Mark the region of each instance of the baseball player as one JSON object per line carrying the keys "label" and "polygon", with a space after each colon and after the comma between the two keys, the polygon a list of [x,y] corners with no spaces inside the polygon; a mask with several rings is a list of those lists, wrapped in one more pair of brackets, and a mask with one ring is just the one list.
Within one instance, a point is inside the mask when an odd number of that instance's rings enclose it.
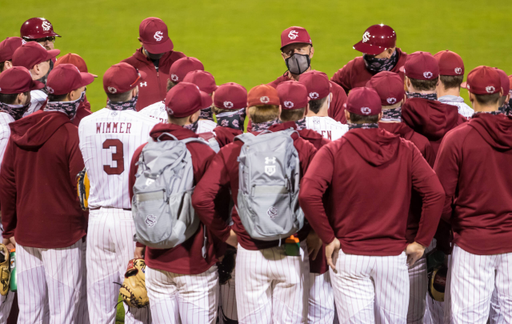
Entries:
{"label": "baseball player", "polygon": [[[192,83],[197,85],[201,91],[208,93],[213,98],[213,93],[216,91],[217,87],[214,77],[208,72],[200,70],[195,70],[187,73],[183,81]],[[213,119],[212,107],[205,108],[207,109],[202,109],[199,118],[199,124],[198,129],[202,128],[206,128],[210,129],[215,128],[216,124]]]}
{"label": "baseball player", "polygon": [[[441,214],[443,202],[443,191],[435,173],[412,143],[379,128],[377,124],[381,116],[381,100],[376,91],[369,88],[357,88],[350,91],[346,109],[351,130],[340,139],[325,146],[319,150],[303,180],[299,197],[301,205],[311,226],[326,245],[325,251],[330,270],[331,281],[339,320],[343,323],[406,323],[409,294],[409,281],[407,273],[407,262],[411,266],[420,258],[433,237]],[[412,187],[422,194],[424,204],[419,228],[413,243],[407,244],[406,234],[408,214]]]}
{"label": "baseball player", "polygon": [[146,77],[139,81],[139,98],[137,102],[137,111],[154,103],[163,100],[167,92],[166,89],[168,77],[168,72],[175,61],[185,56],[184,54],[173,50],[173,44],[168,35],[167,25],[160,18],[150,17],[143,20],[139,27],[139,40],[141,47],[130,57],[122,61],[131,65],[140,71],[145,72]]}
{"label": "baseball player", "polygon": [[[312,42],[307,30],[302,27],[293,26],[284,30],[281,34],[281,55],[286,64],[288,70],[281,76],[269,84],[275,88],[282,82],[290,80],[298,80],[302,74],[311,70],[311,59],[313,58],[314,50]],[[343,111],[343,105],[346,101],[347,97],[345,91],[338,85],[331,81],[331,93],[332,91],[331,105],[327,115],[333,119],[342,123],[346,123],[345,117]]]}
{"label": "baseball player", "polygon": [[18,323],[77,323],[82,278],[84,237],[86,233],[86,216],[80,207],[76,193],[75,176],[84,166],[79,148],[77,128],[70,121],[84,97],[85,86],[94,81],[94,76],[87,73],[81,73],[72,65],[63,64],[51,72],[48,78],[47,87],[52,90],[45,110],[11,123],[11,135],[0,173],[0,199],[2,211],[3,237],[8,239],[14,236],[17,244],[16,251],[16,264],[19,313]]}
{"label": "baseball player", "polygon": [[325,138],[329,140],[336,140],[343,136],[348,130],[348,126],[329,117],[329,111],[332,105],[332,100],[333,96],[331,83],[328,79],[327,75],[322,72],[314,71],[304,73],[299,82],[305,85],[308,91],[309,103],[309,108],[306,117],[306,128],[311,129],[319,133]]}
{"label": "baseball player", "polygon": [[349,62],[334,74],[331,80],[340,85],[347,93],[352,89],[356,87],[363,87],[371,77],[379,72],[388,71],[399,73],[399,69],[404,65],[407,57],[406,53],[396,46],[396,32],[389,26],[381,24],[377,25],[373,25],[366,29],[361,40],[352,47],[363,54],[363,56],[357,57]]}
{"label": "baseball player", "polygon": [[[239,164],[237,160],[243,144],[240,140],[222,148],[197,186],[193,195],[193,205],[200,218],[215,235],[232,246],[238,246],[235,272],[236,294],[239,323],[305,323],[307,319],[307,310],[309,270],[308,252],[304,240],[309,229],[305,228],[298,233],[297,256],[288,256],[285,252],[285,243],[281,245],[279,241],[264,241],[253,239],[243,225],[237,212],[233,214],[233,225],[229,228],[223,218],[215,213],[215,197],[225,186],[230,188],[235,206],[239,206],[238,196],[239,172]],[[255,130],[272,130],[272,125],[278,124],[280,102],[276,89],[267,85],[261,85],[252,89],[248,95],[248,111]],[[315,149],[311,144],[297,136],[293,136],[294,145],[299,155],[301,173],[305,172]]]}
{"label": "baseball player", "polygon": [[[158,249],[146,248],[145,258],[147,266],[146,271],[146,286],[149,298],[153,323],[158,324],[180,323],[189,324],[212,324],[216,323],[218,302],[218,293],[219,287],[215,251],[212,238],[212,234],[205,232],[206,228],[201,224],[197,232],[185,242],[171,249]],[[188,138],[197,138],[196,134],[185,126],[196,123],[201,110],[212,105],[211,97],[206,93],[199,90],[196,85],[186,82],[181,82],[168,92],[165,103],[169,116],[169,124],[157,124],[151,131],[150,136],[156,140],[163,134],[170,134],[181,140]],[[199,182],[208,167],[215,152],[202,143],[192,142],[185,145],[191,154],[194,172],[194,183]],[[138,168],[137,163],[144,145],[136,150],[131,163],[130,174],[130,189],[135,182],[135,175]],[[172,140],[172,137],[162,136],[162,140]]]}
{"label": "baseball player", "polygon": [[507,75],[503,70],[496,68],[500,76],[500,81],[502,86],[503,94],[500,98],[499,103],[499,111],[504,114],[506,115],[510,113],[510,108],[509,104],[510,96],[510,81]]}
{"label": "baseball player", "polygon": [[20,29],[20,35],[25,41],[29,42],[33,41],[38,43],[45,47],[48,50],[53,50],[56,37],[62,37],[54,32],[52,23],[44,18],[35,17],[29,19],[23,23]]}
{"label": "baseball player", "polygon": [[12,57],[16,49],[21,46],[25,42],[21,38],[17,37],[8,37],[0,43],[0,73],[12,67]]}
{"label": "baseball player", "polygon": [[473,114],[473,109],[464,103],[464,99],[460,95],[460,90],[464,75],[464,64],[461,57],[458,54],[448,50],[437,52],[434,56],[438,63],[439,67],[439,81],[437,85],[437,96],[439,101],[446,104],[450,104],[458,107],[458,113],[469,119]]}
{"label": "baseball player", "polygon": [[168,88],[171,88],[180,82],[184,81],[185,76],[190,72],[198,70],[204,71],[204,67],[200,60],[196,58],[192,57],[184,57],[179,59],[171,66],[169,71]]}
{"label": "baseball player", "polygon": [[509,238],[511,230],[512,190],[510,175],[506,170],[511,161],[510,151],[512,147],[509,129],[512,125],[512,120],[499,112],[499,100],[503,93],[500,77],[496,69],[480,65],[468,74],[467,85],[470,100],[475,112],[470,122],[455,129],[446,135],[439,150],[434,168],[445,191],[446,199],[442,217],[451,224],[453,231],[453,240],[454,246],[449,268],[451,303],[451,314],[450,323],[486,323],[489,316],[491,295],[495,289],[498,304],[505,323],[512,322],[512,317],[510,268],[512,261],[512,246]]}
{"label": "baseball player", "polygon": [[[136,107],[139,81],[144,78],[144,72],[138,70],[126,63],[119,63],[109,68],[105,73],[103,79],[103,86],[108,98],[107,107],[82,119],[79,128],[80,147],[90,182],[89,207],[89,219],[87,241],[87,271],[88,309],[91,323],[114,323],[119,286],[115,282],[121,282],[129,260],[133,259],[135,248],[133,237],[135,231],[131,211],[131,202],[128,191],[128,177],[130,160],[136,148],[146,141],[150,131],[156,120],[136,114]],[[148,322],[149,312],[147,308],[136,309],[125,306],[126,314],[125,319],[126,323],[144,323]]]}

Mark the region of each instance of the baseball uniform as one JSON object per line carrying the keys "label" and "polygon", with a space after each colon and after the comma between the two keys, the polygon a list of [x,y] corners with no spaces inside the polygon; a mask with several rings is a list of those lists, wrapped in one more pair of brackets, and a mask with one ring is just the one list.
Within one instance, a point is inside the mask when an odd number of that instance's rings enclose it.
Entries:
{"label": "baseball uniform", "polygon": [[458,109],[458,113],[466,118],[471,118],[474,113],[474,110],[465,103],[463,98],[459,96],[447,95],[439,97],[438,96],[438,101],[442,103],[452,105],[457,107]]}
{"label": "baseball uniform", "polygon": [[[133,258],[135,246],[133,239],[135,230],[131,212],[131,203],[128,186],[128,177],[131,157],[136,149],[147,140],[150,131],[157,120],[142,116],[133,110],[113,110],[104,108],[91,115],[84,118],[79,125],[80,146],[90,182],[89,207],[89,223],[87,239],[88,306],[91,323],[114,323],[119,286],[115,282],[121,282],[129,260]],[[140,323],[147,322],[149,314],[147,308],[137,309],[129,308],[125,304],[126,314],[126,323]]]}
{"label": "baseball uniform", "polygon": [[30,90],[31,100],[31,104],[27,111],[24,113],[23,117],[27,116],[39,110],[43,110],[47,102],[47,95],[44,91],[40,90],[32,90],[31,92]]}
{"label": "baseball uniform", "polygon": [[313,130],[317,132],[327,139],[333,141],[338,139],[342,137],[348,130],[348,125],[339,122],[329,117],[325,116],[325,117],[312,116],[310,117],[306,117],[306,128]]}

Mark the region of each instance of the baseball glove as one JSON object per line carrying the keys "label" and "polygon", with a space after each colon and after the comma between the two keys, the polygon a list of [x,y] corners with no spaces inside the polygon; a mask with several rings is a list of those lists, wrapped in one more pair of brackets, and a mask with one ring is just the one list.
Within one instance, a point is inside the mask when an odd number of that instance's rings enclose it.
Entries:
{"label": "baseball glove", "polygon": [[90,185],[86,169],[84,168],[83,170],[78,173],[76,178],[77,182],[77,192],[82,210],[84,210],[84,211],[88,209],[88,200]]}
{"label": "baseball glove", "polygon": [[236,250],[236,249],[228,247],[226,251],[223,259],[222,262],[218,263],[219,283],[222,285],[226,284],[232,277],[232,272],[235,266]]}
{"label": "baseball glove", "polygon": [[145,271],[146,267],[145,263],[143,259],[132,259],[128,264],[127,270],[125,274],[125,278],[121,286],[120,290],[120,294],[127,305],[131,307],[141,308],[146,306],[149,304],[149,300],[145,284]]}

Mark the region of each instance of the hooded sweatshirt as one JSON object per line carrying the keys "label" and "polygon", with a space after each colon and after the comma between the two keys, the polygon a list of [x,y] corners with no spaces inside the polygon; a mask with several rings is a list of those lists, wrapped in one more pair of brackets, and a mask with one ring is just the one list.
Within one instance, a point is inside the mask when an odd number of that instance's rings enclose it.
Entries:
{"label": "hooded sweatshirt", "polygon": [[145,56],[142,51],[144,49],[141,47],[130,57],[121,62],[125,62],[146,73],[146,78],[139,81],[139,95],[136,107],[137,111],[138,111],[154,103],[165,99],[168,78],[171,65],[177,60],[185,56],[183,53],[174,51],[166,52],[159,61],[158,68],[156,68],[152,60]]}
{"label": "hooded sweatshirt", "polygon": [[81,210],[77,195],[76,182],[76,175],[85,167],[79,147],[78,131],[66,115],[60,112],[41,112],[33,114],[10,124],[11,134],[0,174],[0,198],[2,211],[3,237],[8,238],[14,236],[20,245],[41,248],[61,248],[71,246],[86,234],[86,214]]}
{"label": "hooded sweatshirt", "polygon": [[233,142],[235,137],[242,134],[242,130],[235,129],[228,127],[221,126],[217,126],[211,132],[203,133],[197,135],[207,141],[213,140],[212,139],[216,140],[220,148],[221,148]]}
{"label": "hooded sweatshirt", "polygon": [[303,128],[305,129],[297,130],[297,124],[292,121],[288,121],[274,126],[270,129],[273,131],[283,130],[293,128],[299,133],[300,137],[311,143],[317,150],[323,146],[331,142],[331,141],[325,138],[314,130]]}
{"label": "hooded sweatshirt", "polygon": [[452,105],[444,104],[438,101],[419,98],[408,98],[402,107],[402,118],[406,124],[416,132],[424,136],[429,140],[434,151],[434,155],[436,155],[440,144],[445,134],[452,129],[467,121],[464,117],[458,113],[458,108]]}
{"label": "hooded sweatshirt", "polygon": [[436,230],[442,211],[444,193],[435,173],[428,164],[414,144],[382,129],[352,129],[340,139],[325,146],[317,153],[302,182],[299,198],[301,206],[309,223],[325,244],[332,242],[335,237],[340,240],[342,249],[345,253],[363,255],[383,256],[398,255],[405,249],[407,242],[406,235],[408,215],[412,189],[423,195],[423,208],[415,241],[427,247],[430,243]]}
{"label": "hooded sweatshirt", "polygon": [[445,190],[446,196],[445,206],[443,212],[443,219],[451,224],[454,235],[454,243],[470,253],[484,255],[507,253],[512,252],[512,174],[509,169],[512,164],[512,117],[479,113],[474,115],[471,121],[448,133],[442,143],[434,167]]}

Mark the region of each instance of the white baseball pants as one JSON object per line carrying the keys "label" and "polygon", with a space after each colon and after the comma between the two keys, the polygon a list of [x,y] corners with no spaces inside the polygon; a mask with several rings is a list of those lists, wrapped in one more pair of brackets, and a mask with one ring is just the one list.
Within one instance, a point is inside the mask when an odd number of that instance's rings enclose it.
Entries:
{"label": "white baseball pants", "polygon": [[408,267],[408,270],[410,285],[409,304],[407,316],[407,324],[423,324],[426,308],[426,299],[428,292],[428,287],[427,264],[425,254],[412,267]]}
{"label": "white baseball pants", "polygon": [[[120,285],[115,283],[122,283],[124,278],[128,263],[134,256],[135,243],[133,239],[135,228],[131,212],[120,209],[108,208],[101,208],[97,210],[90,210],[87,240],[87,251],[86,255],[87,263],[87,298],[90,322],[96,324],[115,324],[116,306],[118,299]],[[149,307],[139,309],[130,308],[125,303],[125,324],[142,323],[150,323]]]}
{"label": "white baseball pants", "polygon": [[355,324],[370,324],[374,323],[405,324],[407,320],[407,315],[409,299],[409,282],[407,262],[405,252],[397,256],[369,256],[346,254],[341,249],[336,264],[337,271],[330,270],[331,280],[338,317],[340,324],[348,323]]}
{"label": "white baseball pants", "polygon": [[308,324],[331,324],[335,323],[335,311],[333,290],[332,289],[329,270],[323,274],[313,273],[309,273],[309,280],[310,288],[309,286],[308,315]]}
{"label": "white baseball pants", "polygon": [[153,324],[213,324],[216,322],[217,314],[219,290],[217,266],[215,265],[203,273],[195,275],[174,274],[170,272],[153,269],[146,267],[146,286],[150,303]]}
{"label": "white baseball pants", "polygon": [[9,291],[7,295],[5,296],[0,296],[0,324],[3,324],[8,323],[7,322],[11,309],[15,294],[17,293],[10,291]]}
{"label": "white baseball pants", "polygon": [[228,280],[226,284],[220,286],[219,314],[219,324],[230,324],[238,321],[237,308],[236,296],[235,287],[235,275],[236,271],[234,268],[231,275],[231,279]]}
{"label": "white baseball pants", "polygon": [[239,324],[249,323],[262,324],[268,323],[283,324],[306,323],[308,310],[309,280],[309,259],[306,244],[304,240],[300,245],[300,256],[289,256],[285,254],[284,246],[258,250],[247,250],[238,245],[236,264],[236,277],[235,282]]}

